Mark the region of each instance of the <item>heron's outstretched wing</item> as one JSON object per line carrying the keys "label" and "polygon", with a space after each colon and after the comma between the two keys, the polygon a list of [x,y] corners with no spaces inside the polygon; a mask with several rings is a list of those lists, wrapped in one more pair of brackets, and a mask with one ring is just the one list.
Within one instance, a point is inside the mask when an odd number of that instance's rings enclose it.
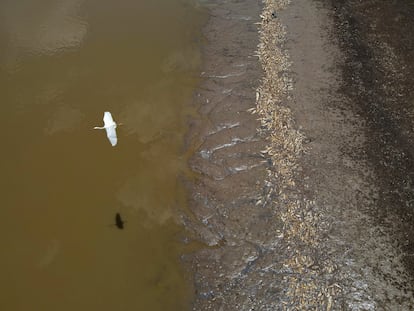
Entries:
{"label": "heron's outstretched wing", "polygon": [[117,143],[117,137],[116,130],[116,126],[106,127],[107,136],[112,146],[115,146]]}
{"label": "heron's outstretched wing", "polygon": [[114,121],[110,112],[104,112],[104,116],[103,119],[105,126],[111,125],[115,122]]}

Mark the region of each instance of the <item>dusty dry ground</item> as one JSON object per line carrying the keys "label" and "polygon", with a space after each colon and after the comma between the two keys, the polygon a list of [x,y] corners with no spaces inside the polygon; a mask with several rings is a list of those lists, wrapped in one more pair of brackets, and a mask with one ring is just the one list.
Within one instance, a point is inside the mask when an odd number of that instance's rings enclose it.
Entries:
{"label": "dusty dry ground", "polygon": [[235,1],[207,1],[211,16],[205,28],[204,77],[196,98],[201,118],[192,124],[190,141],[197,151],[190,164],[198,177],[192,188],[191,204],[193,215],[184,219],[186,226],[207,246],[184,258],[194,273],[195,300],[193,310],[414,310],[413,286],[414,246],[413,213],[413,165],[414,81],[411,77],[414,70],[414,45],[411,30],[414,23],[414,7],[411,1],[323,1],[293,0]]}

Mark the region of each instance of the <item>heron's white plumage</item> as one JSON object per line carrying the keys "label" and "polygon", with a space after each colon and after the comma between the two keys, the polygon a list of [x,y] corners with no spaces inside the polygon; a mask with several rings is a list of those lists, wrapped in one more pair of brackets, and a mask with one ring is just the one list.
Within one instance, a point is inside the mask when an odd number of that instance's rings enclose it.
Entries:
{"label": "heron's white plumage", "polygon": [[114,124],[115,124],[115,123],[110,112],[104,112],[104,116],[103,119],[105,126],[106,128],[106,126],[110,126]]}
{"label": "heron's white plumage", "polygon": [[116,125],[115,125],[108,128],[106,128],[107,136],[112,146],[116,146],[117,142],[117,138],[116,129]]}
{"label": "heron's white plumage", "polygon": [[107,133],[107,136],[112,146],[116,146],[117,142],[117,138],[116,129],[117,125],[114,121],[110,112],[104,112],[104,118],[103,116],[104,126],[102,127],[95,127],[95,129],[105,129]]}

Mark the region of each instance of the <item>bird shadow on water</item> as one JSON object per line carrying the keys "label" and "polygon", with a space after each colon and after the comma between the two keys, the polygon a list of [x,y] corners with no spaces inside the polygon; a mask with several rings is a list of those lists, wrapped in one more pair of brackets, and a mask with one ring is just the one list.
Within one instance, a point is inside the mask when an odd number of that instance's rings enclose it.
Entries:
{"label": "bird shadow on water", "polygon": [[114,223],[108,226],[113,227],[114,225],[117,229],[122,230],[124,229],[126,221],[123,220],[120,213],[118,211],[115,215],[115,223]]}

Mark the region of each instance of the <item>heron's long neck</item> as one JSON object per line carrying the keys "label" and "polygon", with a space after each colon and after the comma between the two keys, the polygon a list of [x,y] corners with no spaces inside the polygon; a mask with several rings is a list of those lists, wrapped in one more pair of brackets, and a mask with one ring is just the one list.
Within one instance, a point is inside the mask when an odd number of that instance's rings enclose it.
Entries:
{"label": "heron's long neck", "polygon": [[105,127],[94,127],[94,129],[105,129]]}

